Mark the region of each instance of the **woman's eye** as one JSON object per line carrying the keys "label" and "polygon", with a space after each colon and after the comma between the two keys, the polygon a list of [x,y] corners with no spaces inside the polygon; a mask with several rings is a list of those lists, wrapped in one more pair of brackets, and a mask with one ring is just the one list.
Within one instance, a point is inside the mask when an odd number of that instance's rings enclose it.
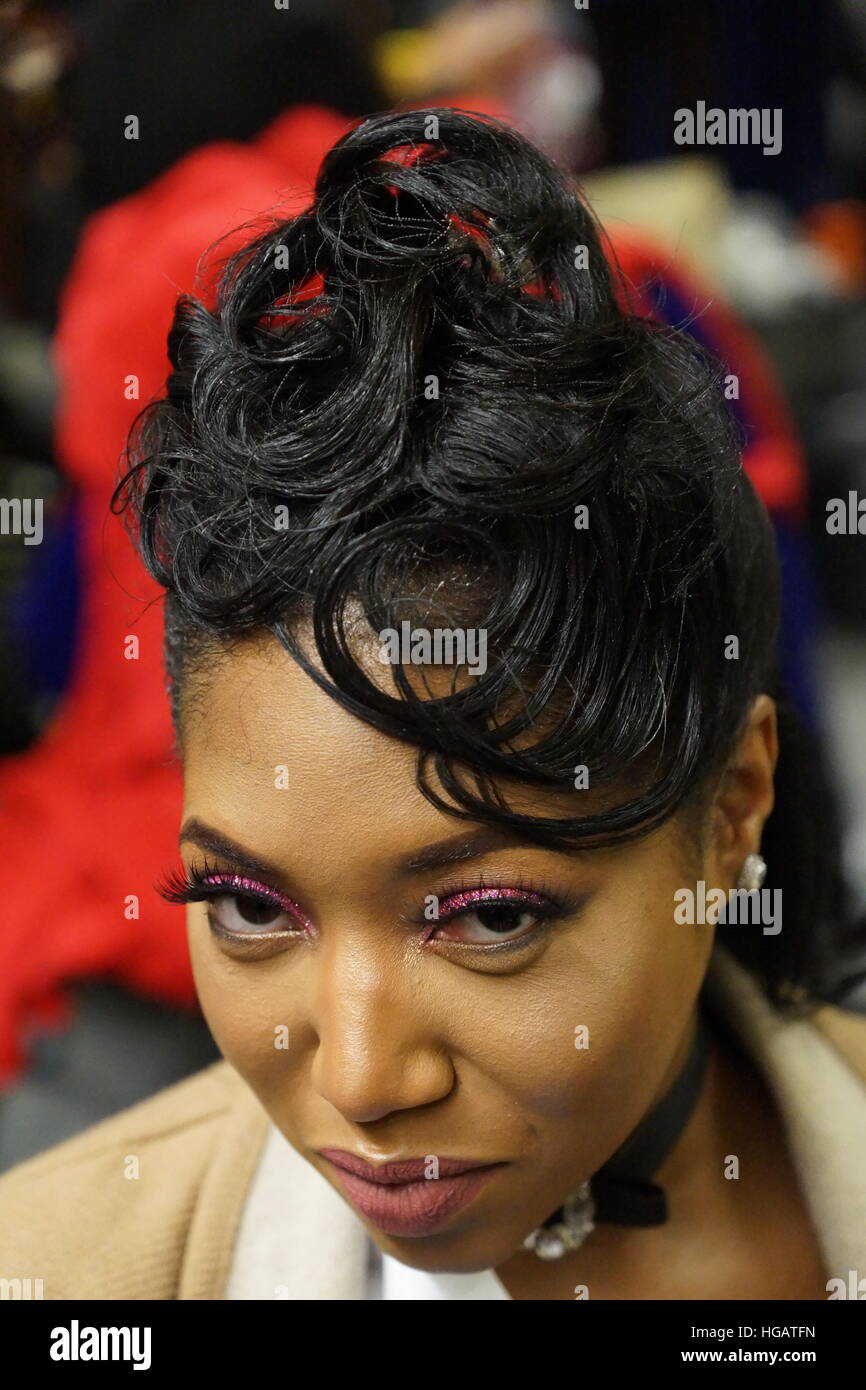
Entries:
{"label": "woman's eye", "polygon": [[234,935],[250,935],[280,931],[297,930],[299,924],[280,905],[246,895],[228,893],[211,896],[208,905],[208,912],[212,922],[224,931]]}
{"label": "woman's eye", "polygon": [[442,924],[436,934],[438,939],[459,941],[465,944],[485,944],[498,941],[516,939],[523,935],[530,935],[534,928],[548,915],[531,903],[500,901],[477,902],[471,909],[460,911]]}

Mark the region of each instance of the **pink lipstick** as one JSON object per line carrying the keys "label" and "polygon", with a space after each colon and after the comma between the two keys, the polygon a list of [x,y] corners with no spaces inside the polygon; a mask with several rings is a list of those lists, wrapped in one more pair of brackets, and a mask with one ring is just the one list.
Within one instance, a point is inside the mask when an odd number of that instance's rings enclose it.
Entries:
{"label": "pink lipstick", "polygon": [[337,1149],[323,1149],[318,1152],[330,1163],[335,1182],[361,1214],[387,1234],[408,1237],[418,1237],[434,1234],[445,1228],[475,1197],[503,1164],[481,1160],[438,1159],[438,1177],[425,1177],[431,1165],[429,1160],[423,1158],[397,1161],[374,1167],[355,1155]]}

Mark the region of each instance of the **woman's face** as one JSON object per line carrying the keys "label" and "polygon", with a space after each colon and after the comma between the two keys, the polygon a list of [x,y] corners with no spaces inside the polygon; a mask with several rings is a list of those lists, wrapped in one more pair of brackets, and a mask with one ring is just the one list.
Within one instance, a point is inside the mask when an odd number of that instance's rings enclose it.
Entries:
{"label": "woman's face", "polygon": [[[430,805],[415,787],[417,749],[384,736],[345,711],[306,676],[272,638],[248,642],[215,662],[184,720],[185,799],[181,851],[188,872],[206,865],[227,880],[219,897],[188,907],[189,940],[199,997],[217,1043],[290,1143],[351,1202],[380,1249],[419,1269],[465,1272],[498,1265],[620,1146],[674,1075],[688,1043],[695,1002],[711,949],[712,927],[674,924],[675,891],[701,878],[727,886],[714,857],[696,861],[676,820],[639,844],[592,854],[559,853],[498,838],[489,827],[452,818]],[[323,1151],[354,1155],[373,1166],[414,1158],[425,1161],[425,1176],[409,1188],[348,1177]],[[564,803],[524,791],[513,800],[521,810],[560,812]],[[257,907],[231,893],[255,886],[284,901]],[[446,1160],[470,1160],[487,1170],[449,1180]],[[217,853],[214,835],[236,847]]]}

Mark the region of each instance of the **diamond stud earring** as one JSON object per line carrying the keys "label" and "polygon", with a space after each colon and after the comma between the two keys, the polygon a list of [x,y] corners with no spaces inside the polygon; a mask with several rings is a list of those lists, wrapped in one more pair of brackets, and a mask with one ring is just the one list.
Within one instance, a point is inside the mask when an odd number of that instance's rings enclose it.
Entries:
{"label": "diamond stud earring", "polygon": [[738,883],[738,888],[751,892],[760,888],[766,876],[767,868],[766,862],[760,854],[749,854],[744,862]]}

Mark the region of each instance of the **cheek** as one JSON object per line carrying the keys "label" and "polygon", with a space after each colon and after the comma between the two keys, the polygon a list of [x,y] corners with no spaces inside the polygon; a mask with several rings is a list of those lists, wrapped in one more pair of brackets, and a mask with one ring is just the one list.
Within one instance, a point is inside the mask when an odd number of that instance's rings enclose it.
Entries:
{"label": "cheek", "polygon": [[627,1048],[643,1052],[647,1060],[681,1038],[704,976],[712,943],[712,928],[677,924],[673,918],[673,888],[670,895],[653,893],[653,901],[641,904],[638,911],[620,916],[611,944],[599,966],[598,986],[592,1001],[602,1039],[619,1039]]}
{"label": "cheek", "polygon": [[597,906],[597,916],[585,931],[572,933],[547,956],[537,979],[520,997],[505,1030],[495,1035],[504,1054],[496,1068],[503,1081],[510,1075],[510,1092],[538,1137],[545,1161],[556,1171],[591,1172],[622,1143],[653,1103],[679,1050],[706,968],[713,935],[709,928],[679,926],[673,922],[673,890],[669,896],[653,887],[651,902],[637,896],[630,905],[620,894]]}
{"label": "cheek", "polygon": [[205,904],[195,903],[187,907],[187,932],[194,979],[202,1011],[221,1053],[262,1098],[275,1061],[287,1058],[286,1050],[280,1050],[281,1037],[278,1030],[288,1028],[290,1037],[292,1021],[286,1007],[287,999],[275,973],[281,957],[254,965],[233,959],[220,950],[210,932]]}

